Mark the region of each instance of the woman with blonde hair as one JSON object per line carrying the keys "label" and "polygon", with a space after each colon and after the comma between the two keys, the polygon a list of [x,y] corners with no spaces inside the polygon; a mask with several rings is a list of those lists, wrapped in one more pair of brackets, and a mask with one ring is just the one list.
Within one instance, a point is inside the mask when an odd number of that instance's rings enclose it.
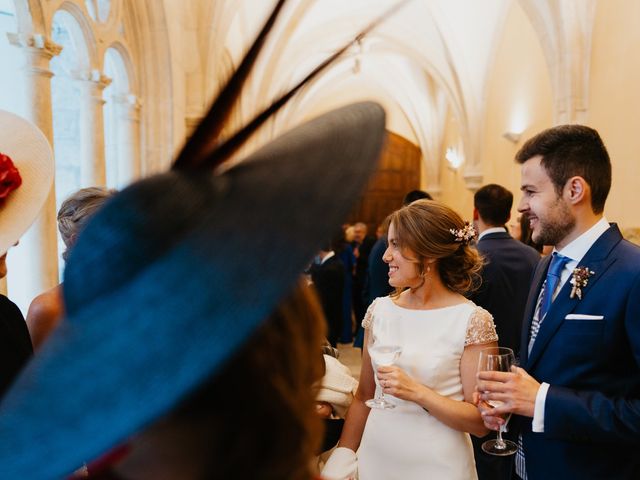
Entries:
{"label": "woman with blonde hair", "polygon": [[[66,248],[61,256],[67,262],[70,251],[78,236],[88,221],[116,191],[100,187],[89,187],[80,189],[63,201],[57,215],[58,229]],[[59,284],[34,298],[29,307],[26,320],[34,349],[38,349],[63,317],[64,312],[62,294],[62,284]]]}
{"label": "woman with blonde hair", "polygon": [[[322,474],[328,479],[351,478],[358,474],[361,480],[442,478],[464,480],[477,478],[469,432],[480,437],[487,432],[472,401],[480,349],[497,345],[497,337],[491,315],[465,298],[465,294],[478,286],[481,258],[469,245],[475,234],[472,226],[464,222],[458,214],[444,204],[429,200],[419,200],[391,214],[388,235],[388,247],[382,259],[389,265],[389,283],[396,289],[392,295],[375,299],[364,318],[365,343],[359,389],[348,413],[339,446]],[[393,365],[375,364],[371,348],[381,345],[397,345],[400,352]],[[364,402],[381,394],[394,408],[389,409],[369,408]]]}

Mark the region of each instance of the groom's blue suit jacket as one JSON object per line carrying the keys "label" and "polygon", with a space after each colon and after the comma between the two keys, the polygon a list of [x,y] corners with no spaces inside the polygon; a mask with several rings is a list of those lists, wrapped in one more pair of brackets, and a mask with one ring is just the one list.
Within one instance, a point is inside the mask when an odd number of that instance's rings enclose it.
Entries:
{"label": "groom's blue suit jacket", "polygon": [[536,269],[525,312],[521,346],[521,364],[537,381],[551,384],[546,398],[543,433],[532,433],[530,420],[521,422],[528,479],[640,479],[640,248],[623,239],[617,225],[613,225],[597,240],[579,263],[594,272],[582,290],[582,299],[570,297],[570,277],[556,297],[542,324],[530,354],[527,350],[531,320],[550,260],[550,256],[542,260]]}

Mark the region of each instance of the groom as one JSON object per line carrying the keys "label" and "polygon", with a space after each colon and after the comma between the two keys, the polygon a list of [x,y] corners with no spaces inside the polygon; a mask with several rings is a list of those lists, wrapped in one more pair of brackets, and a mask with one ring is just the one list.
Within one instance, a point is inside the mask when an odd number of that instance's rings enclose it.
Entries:
{"label": "groom", "polygon": [[[529,218],[533,240],[541,244],[554,246],[554,253],[540,262],[534,274],[525,314],[521,343],[520,366],[511,373],[483,372],[478,376],[479,407],[487,427],[495,430],[503,420],[498,416],[508,412],[516,414],[514,426],[520,429],[520,449],[516,457],[516,478],[535,480],[552,478],[611,479],[640,479],[640,457],[637,453],[640,442],[640,249],[623,239],[617,226],[606,221],[603,211],[611,183],[611,164],[605,147],[596,130],[580,125],[565,125],[546,130],[529,140],[515,156],[521,166],[523,197],[518,209]],[[492,409],[486,404],[486,400],[503,400],[503,406]]]}

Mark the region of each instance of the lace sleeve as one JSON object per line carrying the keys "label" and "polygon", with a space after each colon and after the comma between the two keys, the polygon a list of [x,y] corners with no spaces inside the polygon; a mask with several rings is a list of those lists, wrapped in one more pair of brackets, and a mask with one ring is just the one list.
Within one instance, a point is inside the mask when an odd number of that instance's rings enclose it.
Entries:
{"label": "lace sleeve", "polygon": [[472,345],[478,345],[498,341],[498,338],[492,316],[488,311],[480,307],[476,307],[471,314],[466,333],[465,346]]}
{"label": "lace sleeve", "polygon": [[373,311],[378,300],[378,298],[375,298],[368,308],[364,317],[361,324],[364,330],[365,329],[366,330],[370,327],[373,320]]}

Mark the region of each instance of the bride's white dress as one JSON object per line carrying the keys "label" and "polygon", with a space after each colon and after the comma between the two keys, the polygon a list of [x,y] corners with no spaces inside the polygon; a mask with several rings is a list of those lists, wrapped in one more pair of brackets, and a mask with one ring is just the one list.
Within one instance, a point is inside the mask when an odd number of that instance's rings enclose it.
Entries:
{"label": "bride's white dress", "polygon": [[[357,454],[359,480],[423,480],[427,479],[468,480],[477,478],[470,434],[457,431],[439,421],[417,404],[386,395],[397,407],[389,410],[371,409]],[[390,297],[380,297],[371,304],[363,322],[363,328],[369,328],[374,321],[378,332],[377,323],[393,322],[384,329],[393,338],[387,339],[390,343],[402,345],[402,352],[396,364],[417,380],[442,395],[457,400],[464,400],[460,371],[460,360],[466,345],[487,343],[498,340],[491,315],[485,310],[470,302],[433,310],[412,310],[397,306]],[[376,395],[380,395],[380,388],[376,378]]]}

